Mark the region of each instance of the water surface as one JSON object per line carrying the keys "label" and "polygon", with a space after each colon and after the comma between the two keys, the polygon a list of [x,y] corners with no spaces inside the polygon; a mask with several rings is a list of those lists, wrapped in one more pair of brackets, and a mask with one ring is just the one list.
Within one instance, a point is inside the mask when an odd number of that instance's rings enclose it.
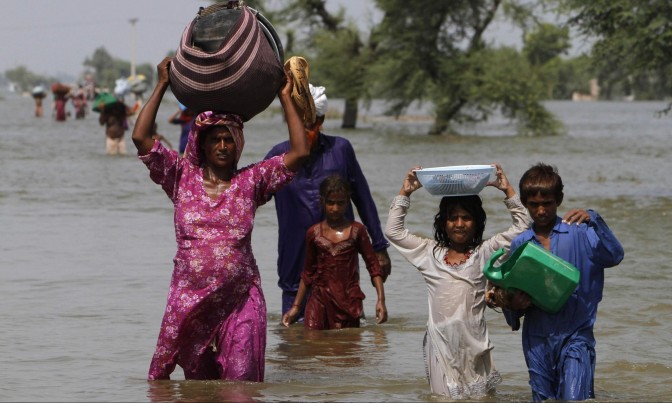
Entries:
{"label": "water surface", "polygon": [[[269,312],[266,383],[185,382],[178,367],[172,381],[149,383],[145,380],[164,309],[175,250],[171,203],[159,187],[150,182],[146,168],[132,155],[117,157],[104,155],[104,131],[93,113],[82,121],[58,122],[34,118],[31,98],[9,97],[0,101],[0,287],[0,401],[192,401],[217,400],[296,401],[435,401],[425,381],[421,347],[427,315],[426,289],[421,276],[390,248],[394,272],[385,285],[390,322],[342,331],[305,332],[301,326],[280,327],[280,293],[275,272],[277,230],[273,202],[259,209],[252,243],[260,269]],[[384,222],[389,205],[408,169],[415,165],[430,166],[501,163],[514,185],[529,166],[540,161],[557,165],[565,183],[565,199],[559,213],[575,207],[596,209],[605,219],[625,247],[626,255],[621,265],[608,270],[595,330],[597,341],[597,371],[595,386],[598,401],[669,401],[672,351],[669,288],[672,278],[668,244],[672,195],[670,118],[655,118],[654,111],[664,108],[664,103],[586,103],[554,102],[547,105],[567,125],[567,136],[547,138],[511,138],[514,128],[497,118],[485,125],[464,129],[465,137],[425,136],[428,121],[396,122],[374,118],[377,110],[362,111],[359,130],[341,131],[337,120],[326,122],[326,131],[347,137],[353,143]],[[489,330],[495,346],[494,360],[504,379],[496,394],[483,401],[525,401],[531,399],[518,333],[508,330],[501,315],[488,310]],[[248,122],[242,164],[260,160],[271,146],[287,137],[280,115],[268,114]],[[414,194],[407,226],[418,235],[431,236],[431,223],[439,199],[421,190]],[[481,193],[488,216],[487,236],[503,230],[509,225],[500,190],[487,188]],[[177,106],[164,103],[159,112],[159,131],[177,146],[180,128],[166,122]],[[363,280],[366,314],[374,315],[375,289]]]}

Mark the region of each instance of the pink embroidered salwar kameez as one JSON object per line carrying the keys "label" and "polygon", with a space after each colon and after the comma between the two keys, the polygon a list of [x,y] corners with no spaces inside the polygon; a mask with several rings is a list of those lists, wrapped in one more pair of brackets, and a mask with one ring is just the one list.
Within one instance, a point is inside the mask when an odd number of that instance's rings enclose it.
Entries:
{"label": "pink embroidered salwar kameez", "polygon": [[174,204],[174,220],[178,250],[174,260],[174,268],[165,312],[148,376],[149,380],[168,379],[176,365],[182,366],[186,379],[219,379],[263,381],[266,338],[266,308],[258,270],[251,248],[251,235],[256,208],[268,201],[269,197],[295,176],[284,164],[283,155],[237,170],[231,181],[231,185],[215,200],[207,195],[203,185],[203,169],[199,163],[194,139],[190,137],[185,158],[178,158],[178,152],[166,148],[157,140],[149,154],[139,157],[149,168],[151,179],[162,187]]}

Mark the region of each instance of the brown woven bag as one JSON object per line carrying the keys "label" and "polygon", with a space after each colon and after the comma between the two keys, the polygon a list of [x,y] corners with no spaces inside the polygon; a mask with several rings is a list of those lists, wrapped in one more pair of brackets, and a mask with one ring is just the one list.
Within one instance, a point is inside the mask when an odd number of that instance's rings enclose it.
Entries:
{"label": "brown woven bag", "polygon": [[[178,101],[196,113],[211,111],[234,113],[247,121],[265,109],[271,104],[284,81],[282,46],[273,28],[257,11],[246,6],[233,5],[229,2],[216,4],[201,10],[194,20],[184,30],[178,50],[170,65],[170,78],[171,88]],[[202,37],[195,39],[195,34]]]}

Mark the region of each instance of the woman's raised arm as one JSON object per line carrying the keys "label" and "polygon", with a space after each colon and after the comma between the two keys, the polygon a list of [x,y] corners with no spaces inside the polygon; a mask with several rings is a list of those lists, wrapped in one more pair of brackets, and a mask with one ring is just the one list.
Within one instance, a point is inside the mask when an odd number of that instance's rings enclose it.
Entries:
{"label": "woman's raised arm", "polygon": [[155,140],[152,137],[154,124],[161,101],[169,85],[169,78],[168,69],[171,61],[171,57],[166,57],[157,65],[158,81],[151,96],[140,112],[134,126],[132,135],[132,139],[138,151],[139,155],[146,155],[152,149]]}
{"label": "woman's raised arm", "polygon": [[291,97],[293,80],[290,74],[285,71],[286,82],[279,92],[279,98],[284,111],[289,133],[289,139],[290,149],[284,158],[284,162],[288,169],[294,171],[298,170],[310,153],[310,148],[302,120]]}

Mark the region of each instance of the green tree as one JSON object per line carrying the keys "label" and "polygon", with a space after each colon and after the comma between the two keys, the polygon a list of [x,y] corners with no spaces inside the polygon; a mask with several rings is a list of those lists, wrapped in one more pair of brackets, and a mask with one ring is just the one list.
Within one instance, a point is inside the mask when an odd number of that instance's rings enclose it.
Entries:
{"label": "green tree", "polygon": [[[326,9],[325,0],[290,0],[277,15],[284,27],[290,27],[289,33],[291,40],[287,55],[299,54],[305,56],[310,64],[311,82],[328,88],[330,96],[344,99],[345,105],[341,128],[356,128],[359,104],[360,99],[369,99],[369,92],[367,91],[366,72],[370,63],[374,46],[362,38],[367,36],[359,31],[354,23],[346,21],[342,7],[337,13],[331,13]],[[300,36],[303,40],[294,40]]]}
{"label": "green tree", "polygon": [[592,67],[592,58],[585,54],[574,58],[562,59],[557,65],[557,81],[553,86],[551,99],[571,99],[573,92],[578,91],[584,93],[590,93],[589,80],[597,76]]}
{"label": "green tree", "polygon": [[43,85],[50,82],[55,80],[48,77],[37,75],[30,71],[24,66],[19,66],[13,69],[6,70],[4,74],[7,79],[15,83],[20,87],[21,91],[30,91],[34,87],[38,85]]}
{"label": "green tree", "polygon": [[[504,0],[462,0],[440,1],[426,0],[411,2],[400,0],[375,0],[385,15],[375,33],[378,43],[375,54],[375,65],[369,70],[370,80],[375,81],[377,93],[390,101],[390,113],[400,114],[414,100],[430,100],[434,105],[435,120],[429,134],[455,133],[451,123],[486,121],[498,108],[504,115],[517,121],[520,133],[530,135],[551,135],[559,133],[560,125],[540,102],[546,93],[531,73],[530,64],[513,49],[494,51],[487,46],[483,37]],[[528,22],[531,15],[528,8],[509,0],[507,10],[520,22]]]}
{"label": "green tree", "polygon": [[[84,66],[91,67],[95,73],[97,85],[104,88],[113,89],[115,85],[115,81],[120,78],[127,78],[130,74],[131,68],[130,61],[114,58],[107,52],[105,48],[101,47],[96,49],[91,57],[87,57],[83,63]],[[148,63],[136,65],[136,74],[140,74],[144,75],[149,79],[154,76],[155,67]]]}
{"label": "green tree", "polygon": [[371,94],[367,92],[366,73],[371,57],[371,49],[365,46],[360,39],[358,30],[352,25],[347,28],[331,31],[322,30],[314,35],[314,42],[316,46],[316,53],[312,63],[316,76],[317,82],[329,87],[331,93],[344,99],[344,111],[341,128],[355,128],[357,123],[359,103],[360,99],[370,99]]}
{"label": "green tree", "polygon": [[94,70],[97,83],[97,85],[103,87],[114,88],[114,82],[119,76],[115,68],[115,61],[111,55],[107,51],[104,47],[96,48],[91,58],[87,57],[83,63],[84,66],[90,67]]}
{"label": "green tree", "polygon": [[562,125],[539,101],[545,97],[545,87],[543,81],[534,79],[534,67],[528,62],[527,58],[515,49],[508,47],[503,47],[498,49],[487,48],[470,56],[473,64],[481,67],[467,71],[461,76],[466,86],[470,88],[469,99],[462,107],[462,113],[453,119],[459,122],[472,122],[485,121],[493,114],[499,112],[505,117],[517,123],[518,134],[526,136],[549,135],[560,134],[563,130]]}
{"label": "green tree", "polygon": [[524,35],[524,43],[522,51],[532,68],[535,79],[539,80],[545,88],[545,98],[549,99],[553,97],[553,91],[560,81],[561,55],[566,54],[571,46],[568,28],[546,23],[542,23],[537,25],[534,29]]}
{"label": "green tree", "polygon": [[593,47],[593,52],[598,63],[601,57],[607,57],[608,61],[616,58],[631,70],[648,69],[669,66],[672,62],[672,6],[672,2],[665,0],[640,1],[636,0],[594,0],[589,2],[581,0],[557,0],[561,10],[572,14],[567,24],[577,27],[583,34],[597,39]]}
{"label": "green tree", "polygon": [[568,28],[546,23],[541,23],[531,32],[525,35],[523,49],[523,53],[533,66],[543,66],[543,65],[567,52],[571,46]]}
{"label": "green tree", "polygon": [[[595,41],[592,50],[592,58],[596,69],[601,75],[601,82],[608,81],[607,87],[620,83],[625,90],[640,87],[642,92],[648,92],[647,88],[651,88],[661,84],[669,85],[668,77],[672,67],[672,2],[665,0],[652,0],[648,1],[630,0],[547,0],[561,12],[569,15],[568,25],[577,28],[581,34]],[[671,93],[668,86],[664,94]]]}
{"label": "green tree", "polygon": [[[356,127],[358,103],[375,97],[389,99],[390,113],[400,114],[413,101],[431,101],[435,106],[435,122],[430,133],[438,134],[451,131],[450,122],[484,121],[497,110],[518,122],[522,133],[555,134],[560,126],[539,102],[549,94],[538,82],[539,77],[532,74],[528,62],[512,49],[505,51],[516,55],[515,62],[525,65],[525,69],[503,67],[515,63],[505,58],[492,65],[487,64],[501,53],[493,52],[483,40],[484,33],[501,7],[506,16],[521,26],[530,25],[534,22],[532,7],[516,0],[460,0],[442,1],[420,0],[413,2],[397,0],[380,0],[375,2],[384,14],[383,22],[368,32],[362,32],[344,17],[344,10],[333,13],[327,11],[325,0],[285,0],[277,10],[272,12],[264,8],[260,0],[256,5],[278,30],[286,33],[285,56],[302,55],[310,61],[312,82],[327,86],[330,96],[344,98],[346,103],[342,126],[347,128]],[[504,82],[497,81],[498,71],[508,71],[518,77],[503,77]],[[492,88],[499,85],[497,92]]]}

